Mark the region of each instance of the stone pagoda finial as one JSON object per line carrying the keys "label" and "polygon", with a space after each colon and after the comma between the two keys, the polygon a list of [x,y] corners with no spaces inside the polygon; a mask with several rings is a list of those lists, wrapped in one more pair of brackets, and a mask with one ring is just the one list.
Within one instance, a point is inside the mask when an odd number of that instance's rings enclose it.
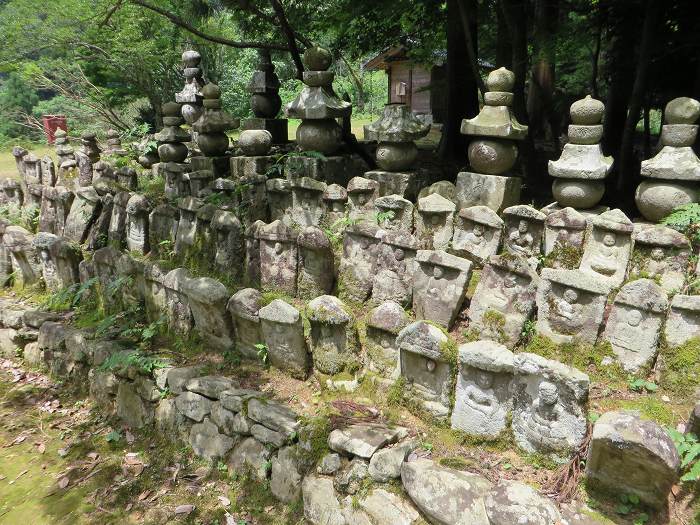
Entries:
{"label": "stone pagoda finial", "polygon": [[238,128],[240,124],[239,119],[234,118],[226,112],[221,110],[221,91],[217,84],[209,83],[202,88],[203,102],[204,110],[201,116],[192,126],[193,130],[198,133],[196,138],[197,144],[204,155],[210,157],[215,157],[224,155],[229,145],[229,139],[225,131]]}
{"label": "stone pagoda finial", "polygon": [[184,142],[190,141],[190,134],[180,127],[184,122],[181,111],[182,105],[176,102],[169,102],[162,105],[163,121],[164,127],[160,132],[156,133],[154,137],[160,144],[158,147],[158,154],[161,162],[183,162],[187,157],[188,153],[188,149]]}
{"label": "stone pagoda finial", "polygon": [[552,186],[552,192],[558,204],[562,207],[572,207],[578,209],[589,209],[597,205],[604,194],[605,186],[603,181],[610,171],[613,163],[612,157],[604,157],[600,144],[603,132],[602,120],[604,112],[604,104],[589,95],[573,103],[570,108],[572,123],[568,128],[569,143],[565,145],[559,160],[549,161],[548,172],[555,180]]}
{"label": "stone pagoda finial", "polygon": [[107,146],[104,152],[108,155],[113,155],[122,156],[127,155],[127,151],[122,148],[121,140],[119,132],[113,129],[109,129],[106,134],[107,138],[106,142]]}
{"label": "stone pagoda finial", "polygon": [[647,220],[656,222],[668,215],[673,209],[700,199],[700,160],[691,148],[698,134],[698,127],[695,123],[700,117],[700,102],[687,96],[671,100],[666,106],[664,116],[665,120],[660,137],[661,150],[654,158],[643,161],[641,165],[641,176],[647,178],[637,187],[635,199],[638,209]]}
{"label": "stone pagoda finial", "polygon": [[251,95],[251,107],[255,116],[259,118],[267,118],[271,119],[276,117],[281,107],[281,99],[279,95],[280,82],[271,59],[270,51],[266,49],[260,49],[258,52],[259,60],[256,72],[255,71],[247,88]]}
{"label": "stone pagoda finial", "polygon": [[199,65],[201,61],[201,54],[194,50],[187,50],[182,53],[183,70],[183,74],[185,78],[185,85],[182,91],[175,94],[175,101],[182,104],[182,115],[187,123],[191,125],[202,115],[202,95],[201,91],[204,85],[203,73]]}
{"label": "stone pagoda finial", "polygon": [[386,104],[382,116],[377,122],[364,126],[365,140],[374,140],[379,143],[376,154],[377,166],[387,171],[396,172],[408,169],[412,166],[418,154],[418,150],[414,141],[419,138],[423,137],[430,131],[430,125],[426,124],[414,116],[410,108],[404,104]]}
{"label": "stone pagoda finial", "polygon": [[484,95],[484,105],[477,117],[462,120],[461,134],[477,137],[468,146],[468,155],[469,163],[474,172],[465,172],[458,175],[457,184],[460,207],[468,207],[474,205],[485,205],[497,211],[518,203],[521,183],[519,177],[500,177],[514,166],[519,151],[513,141],[522,140],[526,137],[528,128],[518,122],[511,109],[513,98],[514,73],[503,67],[489,73],[486,82],[487,91]]}
{"label": "stone pagoda finial", "polygon": [[101,150],[97,142],[96,133],[83,133],[81,136],[81,145],[80,152],[89,158],[91,162],[95,163],[100,160],[100,156]]}
{"label": "stone pagoda finial", "polygon": [[303,61],[308,70],[303,73],[303,81],[305,86],[299,96],[285,107],[285,111],[288,117],[302,119],[302,124],[298,127],[296,135],[297,141],[302,150],[311,150],[318,151],[326,155],[330,155],[336,152],[340,146],[342,131],[335,119],[348,116],[352,109],[351,103],[341,100],[334,92],[332,86],[334,73],[328,70],[332,62],[331,55],[329,51],[319,47],[311,47],[304,52]]}
{"label": "stone pagoda finial", "polygon": [[75,166],[74,148],[69,144],[67,134],[65,130],[58,128],[54,134],[55,140],[55,149],[58,160],[58,168],[67,168]]}

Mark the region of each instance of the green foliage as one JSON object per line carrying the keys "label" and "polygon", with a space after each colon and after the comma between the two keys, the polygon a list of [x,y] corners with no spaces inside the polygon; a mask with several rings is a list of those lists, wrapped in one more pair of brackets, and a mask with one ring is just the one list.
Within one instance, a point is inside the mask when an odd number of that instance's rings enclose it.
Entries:
{"label": "green foliage", "polygon": [[670,426],[665,429],[672,439],[676,447],[681,460],[681,481],[686,482],[696,482],[700,480],[700,442],[694,433],[682,434]]}
{"label": "green foliage", "polygon": [[639,392],[654,392],[659,389],[657,383],[641,378],[628,377],[628,387],[630,391]]}
{"label": "green foliage", "polygon": [[403,376],[401,376],[395,380],[395,381],[388,390],[387,395],[387,404],[390,406],[399,406],[403,403],[404,392],[406,388],[406,378]]}
{"label": "green foliage", "polygon": [[700,203],[691,203],[676,208],[666,217],[660,222],[686,235],[694,245],[700,243]]}
{"label": "green foliage", "polygon": [[39,215],[39,208],[32,206],[27,206],[19,207],[13,204],[4,204],[0,206],[0,218],[6,219],[10,224],[24,228],[32,233],[36,233],[38,227]]}
{"label": "green foliage", "polygon": [[377,212],[375,215],[375,220],[377,224],[381,226],[386,222],[389,222],[395,218],[395,211],[390,210],[383,212]]}
{"label": "green foliage", "polygon": [[116,443],[120,441],[122,437],[122,435],[119,431],[115,430],[111,430],[105,437],[106,441],[109,443]]}
{"label": "green foliage", "polygon": [[262,343],[256,343],[255,346],[257,353],[258,356],[261,360],[263,364],[267,365],[269,361],[268,349],[267,345],[266,345]]}
{"label": "green foliage", "polygon": [[111,354],[97,369],[101,371],[106,371],[125,370],[129,368],[133,368],[145,374],[150,374],[156,369],[163,368],[167,366],[166,362],[160,358],[152,356],[144,355],[137,351],[124,351]]}
{"label": "green foliage", "polygon": [[679,347],[670,347],[667,345],[661,345],[660,356],[661,366],[659,367],[661,371],[661,383],[665,390],[681,395],[687,396],[692,394],[700,385],[700,337],[696,337],[687,341]]}

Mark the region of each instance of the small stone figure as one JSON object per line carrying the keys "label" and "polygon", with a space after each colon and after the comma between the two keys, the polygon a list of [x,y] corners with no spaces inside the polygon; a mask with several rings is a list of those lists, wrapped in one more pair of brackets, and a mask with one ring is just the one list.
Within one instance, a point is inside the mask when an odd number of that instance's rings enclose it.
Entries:
{"label": "small stone figure", "polygon": [[245,256],[243,230],[240,222],[233,212],[222,210],[216,210],[212,216],[211,227],[215,253],[214,259],[214,263],[218,271],[230,275],[232,279],[236,281],[240,280],[242,276]]}
{"label": "small stone figure", "polygon": [[299,253],[298,290],[299,297],[308,300],[331,292],[334,281],[334,258],[330,241],[322,230],[312,225],[303,230],[296,240]]}
{"label": "small stone figure", "polygon": [[296,240],[298,235],[279,219],[269,224],[261,227],[258,233],[260,244],[260,250],[261,286],[263,290],[284,292],[294,297],[297,293],[298,259]]}
{"label": "small stone figure", "polygon": [[240,122],[221,109],[221,89],[216,85],[210,82],[201,89],[204,110],[201,116],[192,125],[192,129],[198,133],[196,138],[197,144],[202,152],[207,157],[219,157],[225,154],[229,146],[229,139],[225,132],[239,127]]}
{"label": "small stone figure", "polygon": [[366,335],[367,341],[365,346],[369,359],[369,369],[388,379],[396,379],[399,375],[399,351],[396,341],[397,335],[409,322],[409,317],[403,308],[397,302],[387,300],[371,311],[367,323]]}
{"label": "small stone figure", "polygon": [[488,338],[510,347],[514,346],[520,339],[524,324],[531,317],[535,304],[536,293],[539,283],[539,277],[526,260],[520,257],[504,256],[492,256],[484,267],[482,274],[471,301],[469,310],[470,330],[476,330],[483,339]]}
{"label": "small stone figure", "polygon": [[107,139],[106,142],[107,146],[104,151],[105,155],[123,156],[127,156],[127,151],[122,148],[121,139],[119,132],[113,129],[109,129],[106,134]]}
{"label": "small stone figure", "polygon": [[688,268],[691,251],[689,242],[686,236],[670,228],[660,225],[636,227],[633,234],[634,248],[631,260],[630,275],[644,275],[650,278],[659,280],[662,287],[665,291],[670,293],[681,290],[685,282],[685,278]]}
{"label": "small stone figure", "polygon": [[458,203],[460,208],[478,205],[484,205],[498,212],[519,202],[521,183],[520,177],[504,176],[513,166],[516,160],[518,151],[514,141],[523,140],[527,134],[527,127],[518,123],[511,110],[513,99],[512,90],[516,75],[504,68],[500,68],[489,73],[486,83],[488,91],[484,95],[484,106],[475,118],[462,120],[461,134],[478,137],[469,144],[468,152],[469,162],[473,172],[463,172],[458,174],[457,179]]}
{"label": "small stone figure", "polygon": [[572,255],[582,253],[587,222],[584,216],[571,207],[567,207],[550,213],[545,219],[544,238],[544,255],[552,254],[550,266],[556,268],[578,266],[580,260],[573,261],[569,260]]}
{"label": "small stone figure", "polygon": [[656,156],[641,163],[641,176],[646,179],[636,189],[635,201],[640,212],[647,221],[657,222],[671,213],[674,208],[700,200],[700,160],[691,148],[697,137],[698,127],[695,123],[700,117],[700,102],[691,98],[681,97],[672,100],[667,104],[663,114],[665,123],[662,127],[660,142],[662,148]]}
{"label": "small stone figure", "polygon": [[628,283],[620,289],[615,298],[607,320],[603,338],[611,344],[614,353],[621,366],[628,372],[635,373],[652,364],[657,352],[660,333],[664,318],[668,309],[668,298],[663,289],[650,279],[638,279]]}
{"label": "small stone figure", "polygon": [[518,353],[514,359],[514,370],[513,391],[514,401],[512,426],[515,440],[519,447],[529,453],[542,453],[551,455],[556,459],[566,461],[571,453],[577,449],[585,438],[587,424],[586,409],[589,387],[589,379],[587,375],[573,368],[553,360],[549,360],[535,354],[527,353]]}
{"label": "small stone figure", "polygon": [[166,256],[174,250],[174,246],[176,241],[179,218],[177,208],[168,204],[162,204],[155,207],[149,216],[149,241],[151,252],[161,256]]}
{"label": "small stone figure", "polygon": [[42,192],[42,204],[39,219],[39,230],[42,231],[52,233],[58,236],[63,236],[66,221],[75,195],[67,188],[60,186],[56,186],[44,188]]}
{"label": "small stone figure", "polygon": [[194,325],[194,321],[190,307],[185,292],[185,285],[190,279],[190,273],[184,268],[177,268],[167,273],[162,281],[165,289],[167,308],[168,328],[179,335],[187,336],[191,331]]}
{"label": "small stone figure", "polygon": [[204,205],[202,200],[191,197],[186,197],[178,201],[179,220],[178,222],[176,239],[174,247],[175,254],[184,254],[195,245],[196,240],[197,222],[197,212]]}
{"label": "small stone figure", "polygon": [[349,181],[347,188],[348,200],[348,211],[350,220],[355,221],[374,222],[375,210],[375,201],[378,196],[378,183],[372,180],[361,177],[355,177]]}
{"label": "small stone figure", "polygon": [[2,238],[4,247],[9,251],[11,262],[11,266],[14,271],[13,280],[16,287],[20,289],[33,284],[39,283],[42,276],[42,267],[40,258],[34,243],[34,236],[27,230],[19,226],[10,225],[5,227],[4,233]]}
{"label": "small stone figure", "polygon": [[150,205],[147,199],[141,195],[136,194],[129,199],[126,209],[127,217],[127,229],[126,242],[128,250],[144,254],[150,252],[149,237],[149,215],[151,210]]}
{"label": "small stone figure", "polygon": [[261,330],[267,350],[267,354],[271,364],[285,371],[289,372],[292,376],[303,379],[306,377],[310,364],[310,357],[306,347],[303,324],[300,312],[291,305],[279,299],[275,299],[269,304],[259,310],[258,314],[261,324]]}
{"label": "small stone figure", "polygon": [[325,206],[324,217],[324,225],[336,231],[344,229],[343,225],[338,222],[345,218],[348,197],[347,190],[338,184],[331,184],[327,186],[322,198]]}
{"label": "small stone figure", "polygon": [[93,133],[84,133],[81,137],[81,148],[76,154],[76,161],[78,172],[78,186],[84,187],[92,185],[93,173],[93,167],[100,159],[100,149],[97,143],[96,135]]}
{"label": "small stone figure", "polygon": [[612,169],[613,158],[604,156],[599,143],[603,134],[602,118],[604,113],[604,104],[588,95],[583,99],[575,102],[569,107],[572,123],[568,128],[569,143],[565,145],[560,158],[555,161],[550,160],[548,166],[549,174],[555,178],[552,187],[552,192],[559,206],[580,209],[595,208],[604,194],[605,186],[603,181]]}
{"label": "small stone figure", "polygon": [[607,297],[612,287],[608,282],[588,273],[578,270],[555,269],[545,268],[541,272],[536,301],[537,307],[537,331],[557,343],[567,343],[577,339],[584,343],[595,344],[603,318]]}
{"label": "small stone figure", "polygon": [[87,186],[77,190],[66,220],[63,235],[70,240],[79,243],[85,242],[91,226],[100,214],[101,201],[99,196],[92,186]]}
{"label": "small stone figure", "polygon": [[322,198],[326,188],[326,184],[307,177],[302,177],[291,181],[292,199],[292,206],[290,213],[292,222],[300,227],[313,226],[317,226],[321,224],[323,217],[324,209]]}
{"label": "small stone figure", "polygon": [[592,219],[592,229],[591,234],[587,236],[580,267],[583,271],[590,272],[608,281],[614,286],[619,286],[624,281],[632,249],[632,240],[633,224],[618,208],[604,213]]}
{"label": "small stone figure", "polygon": [[454,234],[452,240],[450,253],[472,260],[477,265],[483,265],[491,255],[495,255],[498,251],[503,233],[504,222],[494,211],[485,206],[474,206],[460,210],[455,223]]}
{"label": "small stone figure", "polygon": [[380,227],[387,231],[396,231],[413,232],[413,224],[414,206],[410,201],[398,195],[386,195],[375,200],[375,207],[378,219],[378,223]]}
{"label": "small stone figure", "polygon": [[471,275],[472,265],[471,261],[454,256],[442,251],[420,250],[416,254],[417,267],[414,275],[413,306],[416,318],[430,320],[446,328],[450,329],[461,309]]}
{"label": "small stone figure", "polygon": [[538,265],[538,259],[541,254],[545,215],[530,206],[524,205],[519,205],[508,208],[503,211],[505,227],[504,250],[527,259],[534,268]]}
{"label": "small stone figure", "polygon": [[386,232],[374,225],[360,223],[346,228],[343,239],[343,251],[338,274],[338,286],[340,298],[356,302],[364,302],[370,295],[374,278],[374,271],[378,254],[379,243]]}
{"label": "small stone figure", "polygon": [[417,321],[405,327],[398,335],[396,341],[400,351],[400,365],[401,375],[406,381],[406,388],[404,394],[414,399],[419,403],[432,415],[437,419],[446,419],[450,412],[450,399],[452,382],[450,366],[443,353],[443,348],[448,342],[447,336],[438,328],[424,321]]}
{"label": "small stone figure", "polygon": [[459,346],[459,368],[455,393],[455,404],[451,418],[451,428],[465,432],[470,435],[495,438],[506,429],[508,417],[512,409],[511,383],[513,376],[514,354],[501,345],[491,341],[477,341]]}
{"label": "small stone figure", "polygon": [[673,297],[670,306],[670,310],[665,325],[665,336],[666,342],[669,346],[674,347],[680,346],[690,339],[700,336],[700,295],[684,295],[678,294]]}
{"label": "small stone figure", "polygon": [[335,375],[345,371],[353,371],[359,369],[359,344],[354,319],[340,300],[333,296],[325,295],[316,298],[308,303],[308,317],[311,327],[310,340],[310,348],[313,359],[314,368],[324,374]]}
{"label": "small stone figure", "polygon": [[291,188],[291,183],[287,179],[275,178],[266,180],[266,189],[271,221],[280,220],[286,223],[291,223],[291,212],[293,205],[293,198]]}
{"label": "small stone figure", "polygon": [[206,277],[187,279],[184,283],[184,293],[192,313],[195,328],[205,342],[219,352],[227,352],[234,348],[232,319],[226,309],[230,294],[224,285],[217,280]]}
{"label": "small stone figure", "polygon": [[286,106],[285,111],[288,117],[302,119],[302,123],[298,128],[296,134],[297,143],[303,151],[317,151],[327,156],[333,155],[341,146],[342,130],[335,119],[349,116],[352,108],[350,103],[342,101],[333,91],[332,84],[334,73],[328,70],[332,62],[330,51],[317,47],[310,47],[304,52],[303,61],[307,69],[303,74],[303,81],[305,85],[300,95],[293,101]]}
{"label": "small stone figure", "polygon": [[227,309],[231,314],[235,332],[236,343],[236,347],[244,357],[254,360],[259,359],[258,350],[256,346],[263,343],[263,339],[259,314],[262,302],[262,296],[260,292],[253,288],[245,288],[235,293],[230,299],[227,305]]}
{"label": "small stone figure", "polygon": [[449,246],[453,233],[454,216],[456,207],[454,203],[438,194],[434,193],[419,199],[415,212],[416,235],[421,249],[434,250],[446,250]]}
{"label": "small stone figure", "polygon": [[383,237],[378,249],[372,288],[372,300],[378,303],[383,301],[392,300],[403,305],[411,305],[414,275],[416,266],[415,258],[417,251],[418,243],[414,236],[404,231],[389,231]]}

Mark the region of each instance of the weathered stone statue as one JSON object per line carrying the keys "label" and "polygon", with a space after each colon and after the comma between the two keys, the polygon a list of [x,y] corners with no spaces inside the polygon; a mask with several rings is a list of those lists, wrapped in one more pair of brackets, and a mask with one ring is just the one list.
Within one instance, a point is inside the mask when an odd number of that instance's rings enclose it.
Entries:
{"label": "weathered stone statue", "polygon": [[63,235],[70,240],[79,243],[83,243],[87,238],[90,228],[100,214],[101,200],[99,196],[92,186],[87,186],[77,190],[65,223]]}
{"label": "weathered stone statue", "polygon": [[580,209],[590,209],[596,206],[604,194],[605,186],[603,181],[611,170],[613,161],[612,157],[604,157],[599,143],[603,134],[602,118],[604,113],[604,104],[588,95],[584,99],[576,101],[571,105],[570,112],[572,123],[568,128],[569,143],[565,145],[560,158],[555,161],[549,161],[548,168],[549,174],[555,178],[552,187],[552,192],[559,206]]}
{"label": "weathered stone statue", "polygon": [[700,295],[684,295],[678,294],[673,297],[670,306],[670,310],[665,325],[665,335],[666,343],[672,347],[680,346],[690,339],[696,337],[700,334]]}
{"label": "weathered stone statue", "polygon": [[298,264],[297,239],[297,234],[279,219],[267,225],[262,226],[258,232],[258,236],[260,244],[260,264],[261,286],[263,290],[283,292],[296,297],[297,289]]}
{"label": "weathered stone statue", "polygon": [[498,212],[519,202],[521,182],[519,177],[505,175],[515,164],[518,152],[514,141],[525,139],[528,128],[517,121],[511,110],[513,98],[512,90],[515,79],[515,75],[504,67],[489,73],[486,83],[488,91],[484,95],[484,106],[475,118],[462,120],[461,134],[478,137],[469,144],[468,153],[469,161],[472,172],[463,172],[457,175],[457,190],[459,207],[463,208],[478,205],[484,205]]}
{"label": "weathered stone statue", "polygon": [[668,300],[667,295],[662,288],[650,279],[637,279],[623,286],[616,295],[606,323],[603,339],[611,344],[614,353],[621,366],[628,372],[635,373],[652,364],[656,356],[662,324],[668,308]]}
{"label": "weathered stone statue", "polygon": [[394,193],[406,198],[414,198],[417,188],[420,184],[418,173],[412,168],[418,155],[418,150],[414,141],[428,134],[431,127],[414,116],[409,106],[394,103],[385,105],[382,117],[375,122],[364,127],[365,140],[372,140],[378,142],[376,157],[378,169],[366,173],[364,177],[384,183],[382,188],[390,190],[389,193],[379,193],[382,196]]}
{"label": "weathered stone statue", "polygon": [[414,206],[410,201],[398,195],[393,194],[377,198],[374,203],[378,219],[379,226],[387,231],[396,231],[413,232],[413,224]]}
{"label": "weathered stone statue", "polygon": [[177,204],[179,214],[179,218],[174,249],[175,253],[182,255],[195,244],[196,240],[197,212],[203,205],[203,201],[192,197],[186,197],[179,200]]}
{"label": "weathered stone statue", "polygon": [[151,252],[164,256],[173,251],[177,236],[177,232],[179,219],[179,213],[178,208],[168,204],[162,204],[155,207],[149,216],[149,241]]}
{"label": "weathered stone statue", "polygon": [[298,282],[297,288],[299,298],[308,299],[331,293],[334,281],[334,258],[331,244],[326,234],[320,229],[312,225],[303,230],[297,239],[299,261]]}
{"label": "weathered stone statue", "polygon": [[41,232],[34,236],[33,245],[36,250],[41,266],[42,277],[47,289],[55,292],[79,282],[78,266],[82,258],[80,250],[66,241],[61,237],[45,232]]}
{"label": "weathered stone statue", "polygon": [[194,319],[187,298],[185,291],[185,285],[190,279],[190,273],[184,268],[177,268],[167,273],[164,278],[163,282],[165,289],[167,308],[168,328],[178,334],[186,336],[190,333],[194,325]]}
{"label": "weathered stone statue", "polygon": [[308,317],[311,327],[310,340],[310,348],[313,358],[314,368],[322,373],[332,375],[338,374],[344,371],[354,372],[360,368],[359,345],[354,319],[345,306],[338,298],[328,295],[324,295],[314,299],[308,303]]}
{"label": "weathered stone statue", "polygon": [[415,211],[416,236],[419,242],[420,248],[428,250],[445,250],[449,247],[453,232],[454,218],[456,206],[453,202],[436,193],[434,193],[419,199]]}
{"label": "weathered stone statue", "polygon": [[241,151],[242,155],[231,157],[230,162],[231,180],[224,179],[235,188],[234,196],[240,210],[239,218],[245,227],[258,220],[268,221],[269,216],[267,202],[268,198],[266,184],[268,179],[267,172],[277,159],[271,152],[273,137],[268,131],[261,129],[245,129],[241,133],[237,144]]}
{"label": "weathered stone statue", "polygon": [[191,125],[202,115],[202,97],[201,90],[204,85],[204,81],[201,68],[199,66],[201,59],[200,53],[194,50],[187,50],[182,53],[183,70],[183,74],[185,78],[185,85],[181,91],[175,95],[175,101],[181,104],[181,114],[187,124]]}
{"label": "weathered stone statue", "polygon": [[75,154],[78,173],[78,186],[84,187],[92,185],[93,173],[93,165],[100,160],[100,149],[97,142],[95,133],[84,133],[81,137],[81,149]]}
{"label": "weathered stone statue", "polygon": [[662,127],[660,142],[662,149],[655,157],[642,162],[640,175],[646,179],[637,188],[635,198],[638,209],[646,220],[657,222],[668,215],[677,207],[700,200],[700,160],[691,148],[697,136],[698,127],[695,123],[700,117],[700,102],[691,98],[681,97],[669,101],[664,112],[665,123]]}
{"label": "weathered stone statue", "polygon": [[365,348],[369,359],[368,365],[370,370],[379,374],[383,377],[389,379],[396,379],[399,375],[399,350],[396,341],[397,335],[409,322],[409,317],[403,308],[397,302],[387,300],[371,311],[367,323]]}
{"label": "weathered stone statue", "polygon": [[324,225],[329,228],[335,225],[337,230],[340,226],[337,222],[345,217],[346,207],[348,200],[348,194],[346,188],[336,184],[331,184],[327,186],[322,198],[325,206],[324,217]]}
{"label": "weathered stone statue", "polygon": [[533,267],[537,267],[542,249],[542,243],[544,231],[544,214],[527,205],[518,205],[507,208],[503,212],[505,226],[504,249],[508,252],[523,257],[528,260]]}
{"label": "weathered stone statue", "polygon": [[389,300],[408,306],[412,300],[414,274],[416,266],[415,258],[418,247],[417,241],[413,235],[404,231],[389,231],[383,237],[378,249],[372,288],[372,300],[378,303]]}
{"label": "weathered stone statue", "polygon": [[230,294],[223,284],[216,280],[206,277],[186,279],[183,290],[192,313],[195,328],[199,333],[204,341],[217,351],[222,352],[230,351],[234,347],[232,319],[226,309]]}
{"label": "weathered stone statue", "polygon": [[379,196],[378,192],[379,186],[377,182],[363,177],[354,177],[349,181],[347,186],[348,204],[348,210],[349,218],[353,221],[375,222],[374,217],[376,213],[374,203]]}
{"label": "weathered stone statue", "polygon": [[44,188],[42,192],[42,203],[39,220],[39,230],[55,234],[59,236],[63,236],[66,221],[75,195],[67,188],[59,186]]}
{"label": "weathered stone statue", "polygon": [[151,207],[148,201],[144,196],[136,194],[129,199],[126,209],[127,217],[127,229],[126,242],[128,250],[144,254],[150,252],[149,223],[149,215],[151,211]]}
{"label": "weathered stone statue", "polygon": [[447,336],[438,328],[424,321],[417,321],[405,327],[397,336],[396,343],[400,351],[400,365],[401,375],[406,381],[406,388],[403,394],[410,397],[420,404],[437,419],[445,419],[449,416],[451,388],[452,384],[450,366],[443,352],[444,347],[448,342]]}
{"label": "weathered stone statue", "polygon": [[604,213],[592,219],[592,230],[586,238],[580,267],[583,271],[592,273],[615,286],[618,286],[624,282],[632,249],[632,240],[633,224],[618,208]]}
{"label": "weathered stone statue", "polygon": [[3,235],[3,244],[9,252],[11,260],[11,266],[14,271],[13,278],[15,286],[22,288],[39,282],[42,276],[42,269],[41,262],[34,244],[34,236],[27,230],[19,226],[6,226]]}
{"label": "weathered stone statue", "polygon": [[348,299],[355,302],[364,302],[370,295],[374,278],[374,270],[378,254],[379,243],[386,232],[374,225],[360,223],[346,229],[343,238],[343,252],[339,268],[338,280],[339,280],[338,288],[341,299]]}
{"label": "weathered stone statue", "polygon": [[471,261],[454,256],[443,251],[419,250],[416,255],[417,267],[414,275],[413,306],[416,318],[430,320],[448,329],[452,326],[461,308],[471,275],[472,265]]}
{"label": "weathered stone statue", "polygon": [[528,453],[542,453],[551,455],[558,460],[567,461],[571,453],[576,450],[585,438],[587,425],[586,406],[589,390],[589,379],[587,375],[573,368],[553,360],[549,360],[535,354],[527,353],[518,353],[514,359],[514,374],[513,391],[514,401],[512,426],[516,444]]}
{"label": "weathered stone statue", "polygon": [[107,145],[104,151],[105,155],[123,156],[127,155],[127,151],[122,147],[121,140],[119,132],[113,129],[109,129],[106,134],[107,139],[106,142]]}
{"label": "weathered stone statue", "polygon": [[305,378],[311,363],[309,354],[307,350],[301,314],[296,308],[280,299],[275,299],[269,304],[259,310],[258,314],[261,324],[261,330],[267,350],[267,354],[271,364],[299,378]]}
{"label": "weathered stone statue", "polygon": [[261,308],[262,296],[260,292],[253,288],[245,288],[235,293],[230,299],[227,305],[227,309],[231,315],[235,331],[236,348],[240,351],[243,356],[249,359],[255,360],[259,359],[258,350],[256,346],[263,343],[263,337],[261,331],[259,312]]}
{"label": "weathered stone statue", "polygon": [[233,280],[238,280],[242,277],[245,255],[243,229],[240,222],[233,212],[222,210],[216,210],[213,215],[210,225],[214,250],[214,263],[219,272],[225,273],[231,276]]}
{"label": "weathered stone statue", "polygon": [[450,252],[461,257],[469,259],[479,266],[483,265],[488,258],[498,252],[503,234],[504,221],[494,211],[485,206],[473,206],[460,210],[455,222],[454,232],[451,245]]}
{"label": "weathered stone statue", "polygon": [[55,149],[57,158],[58,170],[58,177],[59,181],[65,181],[65,173],[76,166],[75,160],[74,149],[69,145],[67,134],[65,130],[58,128],[55,133]]}
{"label": "weathered stone statue", "polygon": [[275,178],[266,180],[266,194],[268,199],[268,203],[271,221],[280,220],[286,223],[291,223],[291,212],[293,205],[293,199],[290,180],[279,178]]}
{"label": "weathered stone statue", "polygon": [[300,95],[285,108],[288,117],[303,119],[297,130],[296,136],[298,144],[303,151],[317,151],[327,156],[333,155],[340,147],[342,135],[342,130],[335,119],[348,116],[351,112],[351,104],[343,101],[334,93],[332,86],[334,72],[328,71],[332,62],[331,52],[319,47],[311,47],[306,50],[303,56],[304,64],[308,70],[303,73],[304,87]]}
{"label": "weathered stone statue", "polygon": [[550,213],[546,218],[544,224],[544,255],[553,254],[551,266],[556,268],[576,265],[580,264],[580,255],[575,261],[569,260],[575,255],[582,253],[587,224],[586,218],[573,208],[567,207]]}
{"label": "weathered stone statue", "polygon": [[451,418],[451,428],[465,432],[470,435],[496,438],[506,429],[508,417],[512,409],[511,385],[513,377],[514,354],[503,346],[492,341],[477,341],[459,346],[459,369],[455,391],[455,404]]}
{"label": "weathered stone statue", "polygon": [[291,180],[292,202],[292,207],[290,211],[292,223],[298,227],[317,226],[321,224],[323,217],[324,209],[322,198],[326,188],[326,184],[308,177],[303,177]]}
{"label": "weathered stone statue", "polygon": [[539,277],[524,258],[516,256],[494,256],[490,257],[483,270],[469,307],[469,329],[477,331],[481,338],[493,340],[512,348],[519,341],[524,324],[531,317],[535,304],[536,293],[539,283]]}
{"label": "weathered stone statue", "polygon": [[248,92],[251,93],[250,103],[255,117],[244,120],[242,126],[243,130],[268,130],[273,144],[283,144],[288,142],[288,119],[277,118],[281,107],[281,99],[279,95],[280,81],[275,72],[275,67],[271,60],[270,51],[261,48],[258,52],[259,63],[247,87]]}
{"label": "weathered stone statue", "polygon": [[647,226],[637,226],[633,234],[634,248],[629,273],[633,275],[645,276],[654,279],[658,279],[662,288],[669,293],[680,291],[685,283],[685,277],[689,267],[690,245],[687,237],[673,229],[661,225]]}
{"label": "weathered stone statue", "polygon": [[607,297],[613,286],[609,282],[589,273],[579,270],[554,269],[546,268],[541,271],[541,280],[537,292],[537,331],[557,343],[567,343],[575,339],[590,344],[595,344],[604,314]]}

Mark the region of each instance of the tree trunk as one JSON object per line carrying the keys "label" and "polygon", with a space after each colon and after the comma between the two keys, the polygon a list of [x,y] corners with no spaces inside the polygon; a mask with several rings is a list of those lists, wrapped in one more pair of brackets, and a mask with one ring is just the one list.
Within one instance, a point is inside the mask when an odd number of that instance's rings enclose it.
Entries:
{"label": "tree trunk", "polygon": [[527,123],[527,118],[525,98],[525,85],[527,73],[528,59],[527,32],[527,11],[525,7],[526,0],[501,0],[501,6],[505,21],[511,35],[512,49],[512,59],[511,57],[512,70],[515,76],[515,81],[513,90],[514,96],[513,109],[517,118],[520,122]]}
{"label": "tree trunk", "polygon": [[505,67],[508,69],[512,69],[512,44],[511,35],[504,16],[503,9],[499,6],[496,10],[497,36],[496,49],[496,67]]}
{"label": "tree trunk", "polygon": [[598,74],[602,40],[604,21],[603,11],[598,4],[596,7],[596,41],[594,51],[592,55],[591,74],[591,86],[590,86],[592,97],[596,99],[599,99],[598,86]]}
{"label": "tree trunk", "polygon": [[[446,22],[447,34],[447,60],[446,64],[447,90],[446,118],[443,126],[442,135],[438,152],[442,161],[464,165],[466,158],[467,138],[460,133],[461,122],[463,118],[475,116],[479,109],[477,89],[477,82],[470,65],[465,47],[465,34],[460,16],[458,0],[447,0],[447,18]],[[465,5],[472,27],[470,28],[473,41],[474,49],[477,49],[476,0],[465,0]]]}
{"label": "tree trunk", "polygon": [[634,142],[635,132],[646,90],[655,31],[659,22],[659,16],[661,12],[661,0],[647,0],[636,72],[631,96],[629,102],[629,108],[624,128],[619,159],[619,171],[616,186],[618,193],[626,202],[626,208],[631,208],[631,204],[638,162],[634,155]]}

